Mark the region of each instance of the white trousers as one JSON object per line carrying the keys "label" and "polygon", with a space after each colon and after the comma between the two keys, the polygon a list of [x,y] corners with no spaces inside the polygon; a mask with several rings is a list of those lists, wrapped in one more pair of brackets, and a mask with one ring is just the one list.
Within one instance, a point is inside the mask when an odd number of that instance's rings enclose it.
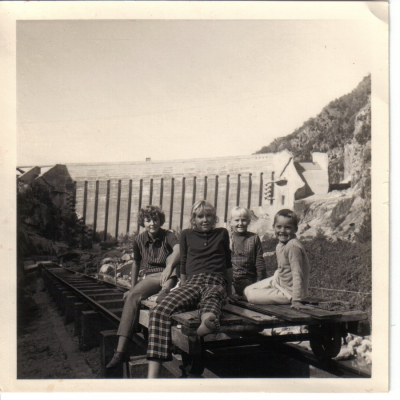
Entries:
{"label": "white trousers", "polygon": [[267,305],[276,304],[288,304],[292,301],[280,290],[276,286],[275,279],[273,275],[272,277],[265,279],[248,286],[244,290],[244,294],[247,299],[250,303],[257,304],[263,304]]}

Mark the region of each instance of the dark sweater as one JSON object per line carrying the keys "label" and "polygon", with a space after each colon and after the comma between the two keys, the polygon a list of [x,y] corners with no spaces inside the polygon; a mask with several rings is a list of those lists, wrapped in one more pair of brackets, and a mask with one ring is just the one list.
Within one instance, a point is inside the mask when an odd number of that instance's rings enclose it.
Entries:
{"label": "dark sweater", "polygon": [[[233,276],[234,282],[243,279],[247,279],[254,282],[262,280],[266,278],[266,265],[264,260],[261,242],[259,236],[256,234],[251,232],[247,232],[243,234],[239,234],[233,233],[231,239],[232,260],[233,268]],[[244,238],[242,251],[241,252],[235,244],[238,237]]]}
{"label": "dark sweater", "polygon": [[201,232],[195,229],[187,229],[182,231],[180,241],[181,267],[181,274],[185,274],[188,276],[197,275],[203,273],[208,273],[221,276],[226,278],[226,270],[232,268],[231,255],[229,243],[229,236],[228,231],[224,228],[216,228],[207,233]]}

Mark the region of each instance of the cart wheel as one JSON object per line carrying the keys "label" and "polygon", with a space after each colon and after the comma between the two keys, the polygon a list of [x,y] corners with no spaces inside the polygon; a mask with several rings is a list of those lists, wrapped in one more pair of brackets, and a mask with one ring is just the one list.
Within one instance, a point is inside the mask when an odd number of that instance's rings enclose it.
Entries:
{"label": "cart wheel", "polygon": [[203,351],[201,354],[189,355],[188,353],[182,352],[182,360],[183,366],[186,372],[187,373],[195,375],[200,375],[203,373],[205,366],[205,357]]}
{"label": "cart wheel", "polygon": [[311,335],[310,341],[310,345],[312,350],[318,361],[322,362],[326,362],[339,354],[341,347],[341,335],[340,324],[325,324],[321,325],[309,325],[309,331]]}

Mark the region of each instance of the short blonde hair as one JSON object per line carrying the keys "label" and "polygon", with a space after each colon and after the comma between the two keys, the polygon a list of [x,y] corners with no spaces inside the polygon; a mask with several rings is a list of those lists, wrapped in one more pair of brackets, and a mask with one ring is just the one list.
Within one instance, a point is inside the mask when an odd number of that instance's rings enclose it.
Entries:
{"label": "short blonde hair", "polygon": [[239,206],[235,207],[231,210],[231,218],[230,218],[232,221],[233,213],[235,212],[239,212],[245,214],[249,222],[250,220],[251,222],[251,216],[249,210],[243,207]]}
{"label": "short blonde hair", "polygon": [[196,224],[195,224],[194,220],[196,216],[203,212],[204,213],[208,213],[213,215],[214,216],[214,220],[213,227],[219,222],[219,218],[216,214],[216,210],[214,206],[212,206],[212,204],[205,200],[200,200],[196,202],[192,205],[190,220],[191,228],[194,228]]}

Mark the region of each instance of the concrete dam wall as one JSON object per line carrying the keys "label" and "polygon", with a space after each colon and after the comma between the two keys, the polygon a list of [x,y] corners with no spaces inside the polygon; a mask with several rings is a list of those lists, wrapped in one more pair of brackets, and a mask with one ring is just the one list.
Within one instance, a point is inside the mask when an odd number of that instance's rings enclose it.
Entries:
{"label": "concrete dam wall", "polygon": [[[255,215],[266,220],[266,224],[271,228],[274,214],[281,208],[293,208],[296,189],[304,184],[293,165],[291,154],[287,151],[276,154],[264,154],[248,156],[169,161],[156,161],[120,163],[91,163],[56,165],[38,178],[59,190],[63,188],[74,195],[77,213],[82,216],[86,225],[98,232],[104,231],[115,237],[121,234],[138,232],[137,216],[140,208],[150,204],[161,206],[166,216],[165,228],[179,230],[189,227],[190,210],[193,203],[201,199],[207,199],[216,207],[219,220],[218,226],[224,226],[229,219],[232,208],[239,205],[253,210]],[[283,186],[274,185],[274,199],[266,201],[263,194],[265,183],[284,178],[288,183]]]}

